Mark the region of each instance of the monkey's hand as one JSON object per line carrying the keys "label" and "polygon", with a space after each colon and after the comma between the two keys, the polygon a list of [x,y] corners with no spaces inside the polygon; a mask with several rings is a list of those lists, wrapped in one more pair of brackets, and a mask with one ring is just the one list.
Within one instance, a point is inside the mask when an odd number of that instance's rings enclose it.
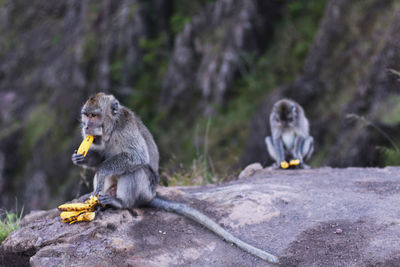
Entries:
{"label": "monkey's hand", "polygon": [[301,164],[301,163],[299,159],[292,159],[294,160],[290,160],[289,165],[292,166],[297,166]]}
{"label": "monkey's hand", "polygon": [[77,153],[77,150],[75,150],[74,153],[73,153],[71,158],[73,163],[77,165],[82,165],[86,164],[86,162],[85,157],[81,154]]}
{"label": "monkey's hand", "polygon": [[285,169],[289,168],[289,163],[287,161],[283,161],[280,163],[280,167],[283,169]]}

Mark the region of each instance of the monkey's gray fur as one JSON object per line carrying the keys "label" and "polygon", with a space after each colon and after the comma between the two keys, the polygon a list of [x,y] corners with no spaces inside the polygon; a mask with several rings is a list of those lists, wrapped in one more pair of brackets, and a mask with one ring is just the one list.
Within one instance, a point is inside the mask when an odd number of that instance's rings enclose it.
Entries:
{"label": "monkey's gray fur", "polygon": [[185,216],[201,224],[221,237],[228,242],[232,242],[244,250],[267,261],[274,263],[278,262],[277,257],[250,245],[235,237],[205,215],[194,209],[179,203],[162,199],[156,196],[156,187],[159,181],[158,171],[159,165],[159,155],[157,147],[151,134],[139,118],[127,108],[119,104],[114,96],[98,93],[87,101],[81,110],[82,135],[83,139],[88,135],[93,135],[95,139],[85,158],[75,151],[72,156],[73,163],[86,168],[92,168],[96,171],[93,183],[95,195],[99,194],[99,200],[101,204],[122,209],[146,205],[168,211],[172,211]]}
{"label": "monkey's gray fur", "polygon": [[300,162],[299,168],[308,168],[310,167],[303,162],[310,158],[313,152],[313,137],[309,135],[309,123],[306,117],[303,109],[299,104],[292,100],[286,99],[281,99],[274,104],[269,118],[272,137],[268,136],[264,139],[270,156],[276,161],[276,163],[279,167],[282,162],[288,162],[297,158]]}

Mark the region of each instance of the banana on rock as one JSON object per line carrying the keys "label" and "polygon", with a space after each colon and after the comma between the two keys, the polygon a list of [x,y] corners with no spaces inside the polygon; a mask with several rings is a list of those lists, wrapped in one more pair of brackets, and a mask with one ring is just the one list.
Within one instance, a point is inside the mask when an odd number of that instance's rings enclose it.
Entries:
{"label": "banana on rock", "polygon": [[70,224],[81,221],[90,221],[94,219],[95,218],[95,214],[94,210],[99,203],[98,200],[99,199],[95,196],[91,196],[88,200],[83,203],[69,203],[63,204],[58,207],[58,209],[62,211],[60,215],[62,221],[66,223],[70,223]]}

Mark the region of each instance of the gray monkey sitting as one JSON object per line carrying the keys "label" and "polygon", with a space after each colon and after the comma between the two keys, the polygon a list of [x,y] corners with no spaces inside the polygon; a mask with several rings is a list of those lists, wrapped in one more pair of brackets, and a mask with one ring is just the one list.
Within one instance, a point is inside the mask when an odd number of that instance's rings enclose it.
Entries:
{"label": "gray monkey sitting", "polygon": [[156,187],[159,181],[158,171],[159,167],[159,154],[157,146],[150,132],[138,117],[129,109],[121,105],[114,96],[99,93],[87,100],[81,111],[81,122],[82,136],[93,135],[94,141],[85,157],[75,151],[72,156],[73,163],[86,168],[91,168],[95,170],[93,185],[95,190],[93,195],[99,195],[100,204],[120,209],[128,209],[144,205],[178,213],[199,223],[229,242],[233,243],[243,250],[272,263],[278,263],[277,257],[250,245],[235,237],[205,215],[194,209],[183,204],[163,199],[156,195]]}
{"label": "gray monkey sitting", "polygon": [[274,104],[269,119],[272,137],[268,136],[264,139],[270,156],[275,160],[278,167],[285,169],[291,167],[308,168],[310,167],[303,162],[310,158],[313,152],[313,137],[309,135],[309,123],[305,115],[303,108],[296,102],[288,99],[281,99]]}

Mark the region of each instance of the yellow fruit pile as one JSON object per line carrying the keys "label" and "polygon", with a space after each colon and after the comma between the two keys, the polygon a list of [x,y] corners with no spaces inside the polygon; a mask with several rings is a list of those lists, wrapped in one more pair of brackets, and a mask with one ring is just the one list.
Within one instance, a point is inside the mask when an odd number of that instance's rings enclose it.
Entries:
{"label": "yellow fruit pile", "polygon": [[60,215],[61,219],[63,222],[71,224],[76,222],[85,221],[90,221],[94,219],[95,217],[95,213],[94,211],[96,207],[99,203],[98,198],[95,196],[91,196],[88,200],[83,203],[69,203],[58,206],[58,209],[62,211]]}
{"label": "yellow fruit pile", "polygon": [[287,169],[287,168],[300,165],[300,160],[298,159],[292,159],[294,160],[290,160],[289,164],[287,161],[284,161],[280,163],[280,167],[283,169]]}

